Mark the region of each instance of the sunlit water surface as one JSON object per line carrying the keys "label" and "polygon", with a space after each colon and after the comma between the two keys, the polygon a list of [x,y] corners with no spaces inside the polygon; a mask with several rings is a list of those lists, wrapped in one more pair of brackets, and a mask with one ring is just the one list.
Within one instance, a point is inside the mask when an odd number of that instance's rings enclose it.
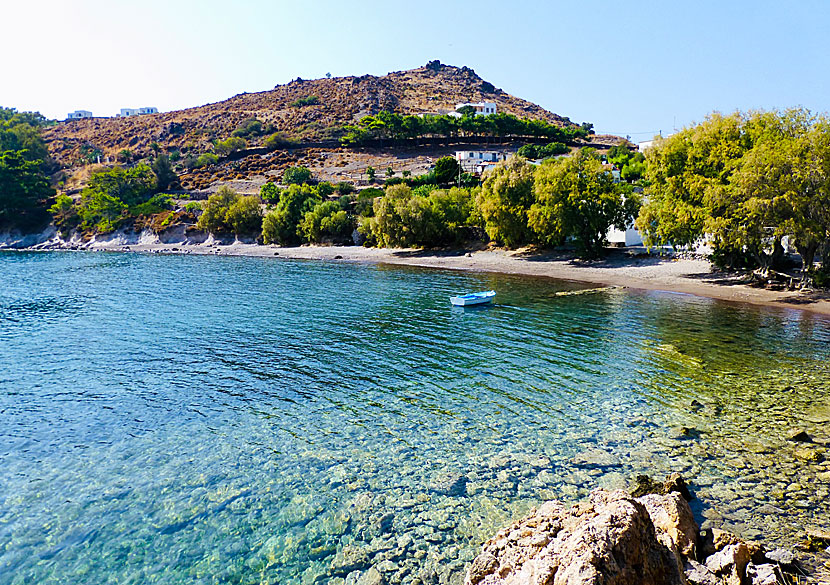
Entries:
{"label": "sunlit water surface", "polygon": [[[595,487],[624,487],[638,474],[683,473],[695,486],[698,520],[752,537],[792,544],[804,527],[830,518],[830,467],[818,447],[787,442],[787,433],[801,428],[820,440],[830,440],[830,320],[802,312],[733,305],[685,295],[623,291],[557,297],[575,284],[495,275],[332,263],[261,259],[90,253],[0,253],[0,583],[342,583],[373,566],[391,583],[457,582],[483,540],[544,499],[578,500]],[[495,306],[470,310],[449,307],[449,294],[491,288],[499,291]]]}

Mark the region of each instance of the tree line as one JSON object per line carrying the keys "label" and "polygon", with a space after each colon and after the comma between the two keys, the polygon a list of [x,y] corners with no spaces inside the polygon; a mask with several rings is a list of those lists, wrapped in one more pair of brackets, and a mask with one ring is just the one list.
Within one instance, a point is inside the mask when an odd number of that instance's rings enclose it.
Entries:
{"label": "tree line", "polygon": [[[830,284],[830,191],[830,120],[803,109],[785,111],[736,113],[730,115],[712,114],[703,122],[657,142],[646,154],[646,202],[636,222],[647,244],[686,247],[706,240],[713,248],[712,261],[727,268],[758,268],[764,271],[785,264],[784,238],[788,238],[801,257],[805,272],[813,272],[817,282]],[[817,256],[823,259],[821,272],[814,270]]]}
{"label": "tree line", "polygon": [[633,221],[639,208],[639,199],[630,185],[615,182],[611,172],[594,150],[586,148],[567,158],[545,160],[537,167],[518,155],[494,167],[480,187],[452,187],[450,182],[413,185],[397,181],[383,189],[371,188],[354,193],[342,184],[335,186],[325,182],[314,185],[307,184],[310,175],[301,168],[290,169],[283,175],[295,183],[284,189],[271,182],[263,186],[259,196],[241,196],[225,188],[208,198],[198,224],[201,229],[214,233],[259,236],[264,244],[290,245],[325,242],[350,243],[356,231],[367,245],[389,247],[430,247],[452,245],[487,236],[497,243],[512,248],[533,244],[552,246],[572,242],[582,257],[593,258],[602,254],[609,228],[613,225],[623,229]]}
{"label": "tree line", "polygon": [[382,110],[379,114],[362,117],[357,124],[344,126],[345,135],[339,141],[346,146],[361,145],[373,140],[394,139],[416,139],[428,137],[495,137],[499,138],[512,137],[537,137],[559,142],[573,142],[577,139],[587,137],[592,131],[592,125],[587,123],[580,126],[559,126],[540,119],[523,119],[511,114],[501,113],[479,117],[474,112],[466,111],[461,116],[443,115],[404,115]]}

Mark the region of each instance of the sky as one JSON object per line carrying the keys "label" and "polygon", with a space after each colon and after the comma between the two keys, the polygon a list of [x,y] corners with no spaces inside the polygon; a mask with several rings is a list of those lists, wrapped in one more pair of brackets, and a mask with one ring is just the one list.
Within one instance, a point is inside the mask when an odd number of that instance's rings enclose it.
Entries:
{"label": "sky", "polygon": [[226,0],[109,0],[12,0],[0,10],[0,106],[40,112],[50,118],[63,119],[73,109],[91,110],[95,116],[112,116],[122,107],[156,106],[163,112],[222,100],[239,93],[267,90],[294,79],[385,73],[418,67],[435,58],[446,64],[470,67],[497,87],[577,122],[592,121],[597,132],[629,136],[636,142],[700,121],[710,112],[803,106],[819,113],[830,110],[830,0],[670,1],[444,1]]}

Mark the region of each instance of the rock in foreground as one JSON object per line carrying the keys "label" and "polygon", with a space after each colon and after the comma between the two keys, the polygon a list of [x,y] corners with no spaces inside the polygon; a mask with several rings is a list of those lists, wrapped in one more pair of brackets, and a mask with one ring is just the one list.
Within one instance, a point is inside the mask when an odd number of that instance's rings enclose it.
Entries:
{"label": "rock in foreground", "polygon": [[[609,585],[670,585],[683,583],[680,552],[673,537],[686,533],[680,526],[672,535],[664,533],[660,541],[646,505],[622,490],[610,492],[598,490],[593,492],[589,503],[567,506],[557,502],[547,502],[531,516],[501,531],[483,546],[482,551],[469,568],[465,582],[469,585],[513,584],[554,585],[598,584]],[[662,501],[671,515],[681,508],[681,516],[692,520],[692,514],[685,500],[676,493],[662,496],[651,496],[650,507]],[[684,541],[680,546],[687,550],[690,543]]]}
{"label": "rock in foreground", "polygon": [[749,585],[773,585],[777,580],[784,582],[786,572],[799,569],[793,552],[781,549],[766,552],[760,543],[742,540],[736,535],[719,530],[699,530],[685,497],[679,491],[635,497],[621,490],[610,492],[596,489],[588,501],[570,507],[555,501],[547,502],[526,518],[501,531],[484,546],[467,571],[465,585]]}

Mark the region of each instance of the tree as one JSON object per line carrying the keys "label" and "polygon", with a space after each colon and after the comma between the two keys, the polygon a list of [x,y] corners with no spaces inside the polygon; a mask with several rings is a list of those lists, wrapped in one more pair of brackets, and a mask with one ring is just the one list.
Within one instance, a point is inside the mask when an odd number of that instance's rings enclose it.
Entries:
{"label": "tree", "polygon": [[613,225],[623,230],[632,222],[638,210],[637,201],[629,190],[614,184],[612,174],[603,168],[601,161],[593,149],[584,148],[575,155],[564,159],[545,161],[536,172],[535,189],[536,201],[528,212],[529,225],[540,242],[550,245],[560,245],[569,237],[573,238],[582,257],[596,258],[602,255],[606,243],[607,231]]}
{"label": "tree", "polygon": [[178,176],[173,170],[171,166],[169,157],[165,154],[161,154],[153,161],[152,170],[156,177],[156,191],[164,191],[178,184]]}
{"label": "tree", "polygon": [[197,222],[197,227],[202,230],[211,233],[219,233],[232,231],[233,227],[229,224],[227,215],[229,210],[239,199],[239,194],[227,186],[221,186],[217,192],[209,196],[207,201],[203,204],[203,211]]}
{"label": "tree", "polygon": [[155,191],[157,184],[157,179],[152,169],[143,163],[128,169],[118,166],[94,172],[91,176],[85,190],[97,191],[117,199],[128,206],[138,205],[148,200]]}
{"label": "tree", "polygon": [[311,211],[306,212],[298,227],[298,231],[306,242],[320,242],[325,238],[330,238],[340,242],[350,239],[354,226],[353,222],[346,211],[342,209],[339,203],[334,201],[328,201],[317,204]]}
{"label": "tree", "polygon": [[366,170],[366,172],[367,178],[369,182],[374,182],[376,175],[376,171],[373,166],[368,166]]}
{"label": "tree", "polygon": [[702,237],[710,211],[707,207],[709,203],[714,203],[727,184],[735,162],[741,158],[746,150],[741,134],[742,119],[738,114],[727,116],[713,114],[697,126],[683,130],[666,139],[658,139],[646,153],[648,186],[645,191],[647,203],[642,207],[636,224],[647,245],[670,245],[674,247],[691,246]]}
{"label": "tree", "polygon": [[291,245],[299,242],[298,225],[308,211],[312,210],[320,200],[315,189],[307,185],[299,185],[293,184],[282,192],[275,209],[266,214],[263,220],[262,234],[264,243],[269,244],[277,243],[281,245]]}
{"label": "tree", "polygon": [[512,249],[529,243],[533,240],[533,233],[528,226],[527,213],[534,200],[533,188],[534,182],[534,167],[521,157],[512,157],[500,163],[487,175],[478,198],[478,205],[487,233],[490,238]]}
{"label": "tree", "polygon": [[434,173],[435,179],[438,184],[447,184],[454,183],[458,175],[459,167],[458,162],[454,157],[446,156],[438,159],[435,164]]}
{"label": "tree", "polygon": [[272,204],[278,203],[282,190],[277,184],[271,182],[263,184],[260,190],[260,198],[267,203]]}
{"label": "tree", "polygon": [[263,216],[260,199],[253,195],[240,197],[233,203],[229,207],[226,213],[225,221],[236,235],[259,235],[262,228]]}
{"label": "tree", "polygon": [[0,154],[0,226],[27,229],[35,228],[48,222],[47,201],[54,193],[41,169],[41,161],[26,160],[26,151],[5,151]]}
{"label": "tree", "polygon": [[312,172],[307,167],[301,166],[294,166],[286,169],[282,178],[282,182],[287,185],[300,185],[309,183],[312,178]]}

